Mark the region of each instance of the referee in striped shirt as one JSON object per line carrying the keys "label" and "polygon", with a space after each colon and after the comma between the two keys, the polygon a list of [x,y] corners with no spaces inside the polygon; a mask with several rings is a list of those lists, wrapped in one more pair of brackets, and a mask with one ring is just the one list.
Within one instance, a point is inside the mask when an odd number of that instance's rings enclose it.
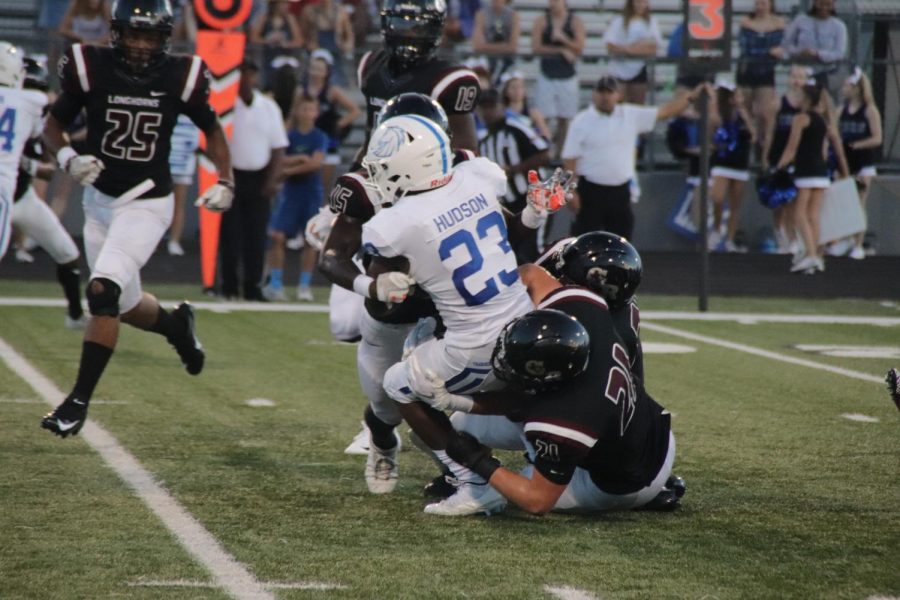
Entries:
{"label": "referee in striped shirt", "polygon": [[[500,199],[511,213],[519,213],[526,206],[527,172],[548,165],[550,161],[549,144],[530,124],[525,117],[508,110],[501,101],[499,92],[495,89],[483,90],[479,99],[478,110],[481,119],[487,128],[487,135],[479,141],[479,153],[495,162],[506,171],[509,186],[505,197]],[[509,230],[510,243],[520,264],[534,261],[538,256],[538,236],[543,232],[518,226]]]}

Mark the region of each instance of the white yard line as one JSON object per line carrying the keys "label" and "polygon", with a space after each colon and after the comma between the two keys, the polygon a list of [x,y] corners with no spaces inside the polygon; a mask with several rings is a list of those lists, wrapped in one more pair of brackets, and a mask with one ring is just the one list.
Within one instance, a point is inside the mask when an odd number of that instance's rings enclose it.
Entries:
{"label": "white yard line", "polygon": [[[261,585],[270,590],[284,589],[293,590],[313,590],[322,591],[344,589],[348,589],[348,586],[333,583],[310,581],[299,581],[297,582],[261,582]],[[126,583],[132,587],[169,587],[192,588],[202,588],[213,589],[218,587],[214,583],[201,581],[180,579],[178,580],[140,580]]]}
{"label": "white yard line", "polygon": [[[261,599],[274,600],[275,596],[271,593],[240,563],[226,551],[216,538],[209,532],[173,497],[154,478],[111,434],[93,420],[88,420],[80,433],[81,437],[102,457],[104,461],[136,494],[170,531],[181,545],[202,565],[210,572],[216,587],[222,588],[234,598],[252,600]],[[63,400],[65,394],[0,337],[0,356],[9,368],[29,384],[39,396],[53,407]],[[73,442],[60,440],[60,445]],[[41,435],[51,435],[42,431]]]}
{"label": "white yard line", "polygon": [[885,383],[883,377],[803,359],[721,339],[697,334],[666,326],[646,322],[642,320],[641,327],[647,330],[666,334],[708,344],[722,347],[785,363],[796,365],[828,372],[856,379],[881,384]]}
{"label": "white yard line", "polygon": [[[721,321],[747,324],[766,323],[870,325],[889,327],[900,326],[900,317],[872,317],[862,316],[743,313],[714,312],[702,313],[691,311],[657,311],[647,310],[641,312],[641,321],[652,320]],[[328,306],[323,304],[197,301],[191,303],[195,308],[219,313],[240,312],[308,313],[328,313]],[[63,299],[28,297],[0,297],[0,307],[65,307],[67,303]],[[173,306],[178,304],[181,300],[164,300],[160,302],[165,306]]]}
{"label": "white yard line", "polygon": [[567,586],[556,586],[544,585],[544,591],[553,596],[562,600],[600,600],[598,597],[588,592]]}

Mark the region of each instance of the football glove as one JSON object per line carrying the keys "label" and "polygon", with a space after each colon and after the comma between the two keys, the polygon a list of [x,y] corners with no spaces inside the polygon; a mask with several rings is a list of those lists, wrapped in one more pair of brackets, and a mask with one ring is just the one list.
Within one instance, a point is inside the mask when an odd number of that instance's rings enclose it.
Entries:
{"label": "football glove", "polygon": [[446,448],[446,452],[453,460],[470,469],[488,481],[496,470],[502,466],[501,462],[492,455],[491,449],[483,445],[473,436],[466,432],[459,432],[449,437]]}
{"label": "football glove", "polygon": [[535,170],[528,171],[528,186],[526,194],[527,203],[522,215],[522,224],[529,228],[536,229],[545,221],[548,214],[555,213],[570,201],[577,181],[572,172],[557,168],[549,178],[542,182]]}
{"label": "football glove", "polygon": [[195,202],[195,207],[204,207],[214,212],[224,212],[230,209],[234,196],[234,183],[227,180],[220,179],[217,183],[209,187]]}
{"label": "football glove", "polygon": [[455,411],[470,412],[474,404],[471,397],[451,393],[447,391],[444,380],[439,377],[433,370],[422,366],[415,354],[411,354],[405,361],[407,381],[410,388],[421,401],[438,410],[445,411]]}
{"label": "football glove", "polygon": [[377,276],[376,281],[376,296],[379,301],[389,303],[399,303],[405,301],[410,292],[410,288],[415,285],[415,280],[407,274],[399,271],[391,271]]}
{"label": "football glove", "polygon": [[337,215],[327,205],[320,208],[318,214],[309,220],[305,229],[304,236],[306,243],[318,251],[322,251],[330,233]]}
{"label": "football glove", "polygon": [[885,379],[889,393],[897,408],[900,409],[900,371],[893,367],[887,374]]}
{"label": "football glove", "polygon": [[81,155],[77,153],[69,146],[64,146],[57,155],[57,159],[62,168],[77,181],[80,185],[90,185],[95,182],[105,167],[104,163],[99,159],[92,155]]}

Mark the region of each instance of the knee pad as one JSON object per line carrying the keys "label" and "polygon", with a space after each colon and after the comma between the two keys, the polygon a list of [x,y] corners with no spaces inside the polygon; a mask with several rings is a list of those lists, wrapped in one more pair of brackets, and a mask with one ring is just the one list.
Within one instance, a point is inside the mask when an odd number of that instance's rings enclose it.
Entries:
{"label": "knee pad", "polygon": [[102,316],[117,317],[119,314],[119,300],[121,292],[121,288],[114,282],[105,278],[97,278],[91,280],[87,287],[86,296],[90,314],[94,316]]}

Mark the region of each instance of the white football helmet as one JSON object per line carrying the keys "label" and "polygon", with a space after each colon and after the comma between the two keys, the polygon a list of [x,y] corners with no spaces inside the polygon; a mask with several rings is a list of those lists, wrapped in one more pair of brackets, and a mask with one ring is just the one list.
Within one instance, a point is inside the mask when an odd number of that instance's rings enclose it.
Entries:
{"label": "white football helmet", "polygon": [[373,132],[362,165],[368,175],[368,184],[378,192],[380,203],[394,203],[410,192],[423,191],[439,187],[449,181],[453,162],[453,155],[447,134],[434,122],[418,115],[401,115],[383,121]]}
{"label": "white football helmet", "polygon": [[19,48],[8,42],[4,41],[0,41],[0,86],[15,88],[21,88],[25,77],[24,54]]}

